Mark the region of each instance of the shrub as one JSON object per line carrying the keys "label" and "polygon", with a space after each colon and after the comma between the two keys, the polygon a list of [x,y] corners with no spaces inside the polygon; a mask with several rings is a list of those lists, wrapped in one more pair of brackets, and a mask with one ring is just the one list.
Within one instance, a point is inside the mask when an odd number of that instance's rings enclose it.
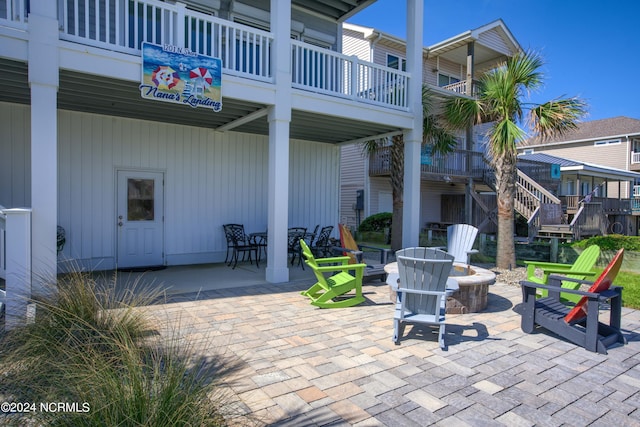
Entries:
{"label": "shrub", "polygon": [[384,231],[385,228],[391,228],[392,222],[392,214],[388,212],[382,212],[370,216],[364,219],[360,225],[358,229],[359,232],[379,232]]}
{"label": "shrub", "polygon": [[618,250],[622,248],[629,251],[640,251],[640,237],[636,236],[628,236],[613,234],[609,235],[603,236],[595,236],[576,242],[572,246],[574,247],[585,248],[592,245],[598,245],[603,250]]}
{"label": "shrub", "polygon": [[0,335],[0,395],[5,400],[19,402],[65,402],[79,405],[78,411],[62,412],[36,411],[28,421],[29,415],[15,414],[0,420],[1,424],[57,426],[135,425],[140,426],[226,426],[227,411],[234,408],[219,381],[240,367],[236,362],[224,360],[220,357],[194,358],[198,353],[191,344],[174,333],[160,334],[142,306],[157,301],[157,293],[136,286],[117,293],[115,283],[99,284],[88,274],[72,273],[58,280],[57,288],[36,303],[36,316],[32,322]]}

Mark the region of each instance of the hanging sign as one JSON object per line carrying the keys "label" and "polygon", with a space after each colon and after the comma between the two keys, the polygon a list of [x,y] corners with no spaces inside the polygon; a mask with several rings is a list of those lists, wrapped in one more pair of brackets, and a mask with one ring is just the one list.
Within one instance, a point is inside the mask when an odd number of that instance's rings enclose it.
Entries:
{"label": "hanging sign", "polygon": [[423,144],[421,147],[421,165],[432,165],[432,146],[430,145]]}
{"label": "hanging sign", "polygon": [[147,43],[142,43],[142,72],[141,83],[139,87],[142,98],[188,105],[194,108],[199,107],[209,108],[216,112],[222,111],[221,95],[221,75],[222,65],[220,59],[198,54],[187,49],[171,45],[158,45]]}

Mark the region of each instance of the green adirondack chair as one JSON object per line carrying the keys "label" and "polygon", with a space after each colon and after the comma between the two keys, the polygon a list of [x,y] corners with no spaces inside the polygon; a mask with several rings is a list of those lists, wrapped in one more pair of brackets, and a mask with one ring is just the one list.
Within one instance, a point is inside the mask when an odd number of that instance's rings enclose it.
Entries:
{"label": "green adirondack chair", "polygon": [[[310,298],[312,305],[322,308],[340,308],[354,306],[365,301],[362,291],[363,274],[367,264],[349,264],[350,257],[346,256],[316,259],[305,241],[301,239],[300,243],[305,262],[313,271],[317,280],[315,284],[301,294]],[[326,277],[325,273],[337,273]],[[351,275],[348,271],[354,271],[355,275]],[[352,290],[356,294],[349,294]]]}
{"label": "green adirondack chair", "polygon": [[[573,279],[580,280],[584,280],[588,277],[592,277],[596,275],[593,268],[600,254],[600,248],[596,245],[592,245],[587,248],[581,253],[573,264],[564,264],[533,261],[525,261],[527,268],[527,281],[530,282],[547,285],[550,274],[561,274]],[[564,302],[568,302],[577,303],[582,295],[566,293],[561,293],[560,300]],[[576,290],[580,288],[580,283],[568,281],[561,281],[561,288]],[[538,297],[547,297],[549,292],[545,289],[541,289]],[[535,269],[541,269],[544,275],[541,277],[535,275]]]}

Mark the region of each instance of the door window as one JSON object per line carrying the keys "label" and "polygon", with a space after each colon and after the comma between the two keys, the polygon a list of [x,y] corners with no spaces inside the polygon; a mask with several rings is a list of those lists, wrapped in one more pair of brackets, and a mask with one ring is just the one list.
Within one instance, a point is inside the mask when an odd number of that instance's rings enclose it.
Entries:
{"label": "door window", "polygon": [[154,179],[139,179],[129,178],[127,182],[127,217],[128,221],[154,221]]}

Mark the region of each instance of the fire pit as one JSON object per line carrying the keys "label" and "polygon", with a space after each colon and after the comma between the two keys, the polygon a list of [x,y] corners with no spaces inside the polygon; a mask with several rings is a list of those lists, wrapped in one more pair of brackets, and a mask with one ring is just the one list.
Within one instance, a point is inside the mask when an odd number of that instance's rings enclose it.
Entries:
{"label": "fire pit", "polygon": [[[458,263],[454,263],[449,279],[453,279],[458,285],[458,289],[453,289],[448,282],[447,289],[447,294],[446,313],[455,314],[462,314],[482,311],[487,306],[488,298],[488,289],[489,285],[494,284],[496,277],[495,273],[489,270],[476,266]],[[396,302],[396,294],[394,285],[398,278],[398,273],[397,262],[386,264],[385,270],[388,274],[387,282],[391,288],[391,298],[392,302]]]}
{"label": "fire pit", "polygon": [[447,299],[446,313],[459,313],[461,314],[481,311],[487,306],[488,298],[488,289],[489,285],[494,284],[496,277],[495,273],[489,270],[476,266],[457,263],[454,263],[450,277],[458,282],[459,289],[451,294]]}

